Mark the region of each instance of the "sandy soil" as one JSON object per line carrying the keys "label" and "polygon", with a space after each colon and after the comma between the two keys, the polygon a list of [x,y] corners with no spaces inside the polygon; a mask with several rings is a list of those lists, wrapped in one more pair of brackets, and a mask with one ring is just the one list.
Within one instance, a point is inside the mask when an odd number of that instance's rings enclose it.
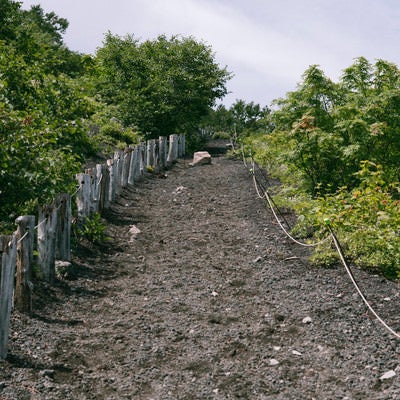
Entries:
{"label": "sandy soil", "polygon": [[[0,399],[110,399],[318,399],[358,399],[363,400],[400,399],[400,341],[393,338],[367,313],[341,266],[329,269],[316,269],[307,264],[307,253],[286,238],[261,200],[257,198],[249,173],[240,161],[216,155],[212,164],[193,168],[188,165],[189,160],[181,160],[162,177],[150,176],[122,193],[118,201],[106,215],[110,240],[103,246],[82,246],[75,250],[73,267],[53,287],[37,284],[33,317],[13,313],[9,358],[0,363]],[[370,301],[388,322],[399,330],[399,285],[356,269],[355,274]],[[397,375],[385,379],[382,375],[391,371]]]}

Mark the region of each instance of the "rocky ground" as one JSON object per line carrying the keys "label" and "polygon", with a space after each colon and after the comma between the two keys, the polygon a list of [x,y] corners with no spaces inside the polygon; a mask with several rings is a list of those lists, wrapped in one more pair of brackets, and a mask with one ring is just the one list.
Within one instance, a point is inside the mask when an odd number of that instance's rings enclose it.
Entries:
{"label": "rocky ground", "polygon": [[[162,177],[151,176],[124,192],[106,216],[110,240],[103,246],[83,246],[75,250],[73,267],[53,286],[37,285],[33,317],[13,313],[8,360],[0,362],[0,399],[74,399],[163,399],[308,399],[359,399],[365,400],[400,399],[400,341],[389,335],[366,310],[341,266],[329,269],[317,269],[308,265],[306,252],[285,237],[264,202],[257,197],[249,173],[240,161],[216,155],[211,165],[191,168],[186,160],[181,160]],[[400,330],[399,303],[399,285],[356,269],[355,275],[372,304],[395,329]]]}

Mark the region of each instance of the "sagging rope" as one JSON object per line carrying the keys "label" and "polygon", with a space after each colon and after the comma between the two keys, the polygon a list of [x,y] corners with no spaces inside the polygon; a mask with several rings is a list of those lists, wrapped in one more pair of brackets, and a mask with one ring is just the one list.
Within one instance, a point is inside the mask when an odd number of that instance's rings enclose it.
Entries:
{"label": "sagging rope", "polygon": [[391,334],[400,339],[400,334],[394,331],[377,313],[370,304],[362,292],[359,286],[356,281],[354,276],[344,257],[342,249],[338,240],[335,234],[328,223],[328,227],[336,249],[348,275],[359,295],[367,307],[374,316]]}
{"label": "sagging rope", "polygon": [[[382,326],[397,339],[400,339],[400,335],[383,320],[370,304],[360,288],[350,268],[345,259],[340,243],[332,229],[328,223],[326,224],[331,235],[317,243],[309,244],[300,242],[291,235],[285,228],[281,222],[275,210],[275,208],[279,209],[274,202],[267,189],[263,189],[263,195],[260,194],[259,182],[256,180],[254,169],[255,164],[253,159],[253,167],[250,171],[252,174],[255,187],[258,197],[266,200],[275,218],[283,232],[293,241],[301,246],[310,247],[316,246],[332,238],[332,240],[337,251],[340,259],[351,281],[357,292],[368,309]],[[244,158],[244,152],[242,152],[243,156]]]}
{"label": "sagging rope", "polygon": [[[252,172],[255,189],[259,198],[266,200],[277,222],[283,231],[288,237],[290,239],[297,244],[306,247],[315,247],[325,242],[331,238],[329,236],[320,241],[312,243],[308,243],[302,242],[293,237],[283,225],[275,209],[279,210],[279,209],[274,202],[272,198],[267,189],[264,189],[263,192],[265,194],[261,195],[260,192],[259,183],[258,183],[254,173]],[[290,225],[285,220],[286,225]]]}

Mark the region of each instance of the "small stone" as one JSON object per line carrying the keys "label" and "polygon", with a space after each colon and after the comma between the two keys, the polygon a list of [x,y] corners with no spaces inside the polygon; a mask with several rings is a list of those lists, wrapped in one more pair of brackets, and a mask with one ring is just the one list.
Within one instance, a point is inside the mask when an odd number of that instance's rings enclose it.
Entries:
{"label": "small stone", "polygon": [[275,359],[270,359],[270,366],[275,366],[279,364],[279,361]]}
{"label": "small stone", "polygon": [[390,370],[388,371],[382,375],[379,379],[381,380],[385,380],[393,378],[395,375],[396,377],[396,372],[394,370]]}
{"label": "small stone", "polygon": [[214,297],[218,296],[218,293],[214,291],[210,294]]}
{"label": "small stone", "polygon": [[193,156],[193,162],[189,164],[190,166],[203,165],[207,164],[211,164],[212,160],[211,155],[206,151],[198,151],[200,152],[195,152]]}
{"label": "small stone", "polygon": [[134,225],[130,225],[129,228],[129,233],[131,236],[131,242],[134,238],[135,240],[137,236],[141,233],[140,229],[139,229]]}
{"label": "small stone", "polygon": [[312,323],[312,318],[310,317],[305,317],[304,319],[303,317],[302,323],[304,324],[308,324]]}
{"label": "small stone", "polygon": [[256,257],[253,261],[253,263],[257,263],[261,261],[262,261],[263,258],[260,256]]}
{"label": "small stone", "polygon": [[299,356],[302,356],[302,353],[295,350],[294,351],[293,349],[292,354]]}
{"label": "small stone", "polygon": [[44,377],[48,377],[52,379],[54,378],[55,371],[50,369],[45,369],[47,370],[43,370],[39,372],[39,375]]}

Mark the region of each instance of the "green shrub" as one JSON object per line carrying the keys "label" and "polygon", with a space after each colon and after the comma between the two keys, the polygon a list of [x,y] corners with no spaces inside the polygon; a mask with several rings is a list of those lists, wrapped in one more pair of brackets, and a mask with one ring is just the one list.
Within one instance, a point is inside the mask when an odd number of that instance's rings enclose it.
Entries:
{"label": "green shrub", "polygon": [[[361,169],[357,174],[361,184],[349,192],[345,187],[340,188],[335,194],[318,198],[301,207],[297,206],[297,210],[300,216],[296,229],[300,232],[305,231],[306,227],[312,227],[317,238],[320,238],[327,234],[324,220],[328,219],[344,249],[347,256],[352,263],[361,267],[379,270],[390,278],[400,277],[400,215],[399,211],[400,201],[394,199],[393,193],[398,192],[398,185],[394,184],[389,185],[384,183],[382,167],[366,161],[361,164]],[[331,247],[327,242],[317,248],[311,259],[318,264],[329,264],[335,260]]]}
{"label": "green shrub", "polygon": [[91,243],[96,244],[100,244],[104,242],[109,239],[106,234],[106,230],[107,226],[101,217],[99,213],[95,213],[91,216],[86,218],[83,222],[79,224],[76,230],[77,238],[79,241],[86,240]]}

